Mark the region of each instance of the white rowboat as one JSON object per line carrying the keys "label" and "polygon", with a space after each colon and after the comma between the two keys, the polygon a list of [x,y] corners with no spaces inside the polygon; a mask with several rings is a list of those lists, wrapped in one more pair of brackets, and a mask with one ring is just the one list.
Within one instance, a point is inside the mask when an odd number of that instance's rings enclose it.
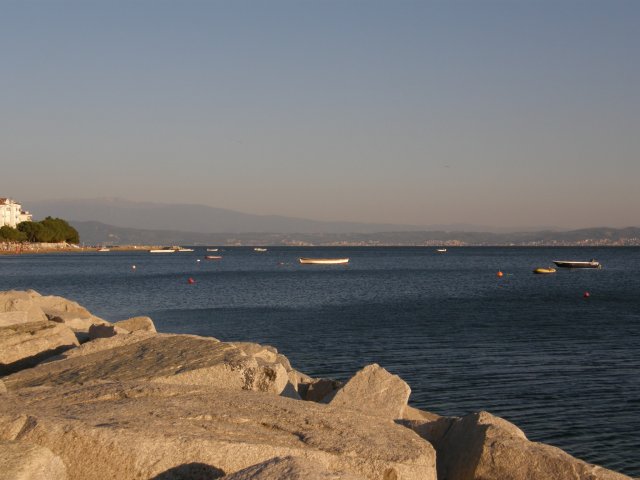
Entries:
{"label": "white rowboat", "polygon": [[299,258],[299,262],[302,264],[316,264],[325,265],[342,264],[346,264],[349,262],[349,258]]}

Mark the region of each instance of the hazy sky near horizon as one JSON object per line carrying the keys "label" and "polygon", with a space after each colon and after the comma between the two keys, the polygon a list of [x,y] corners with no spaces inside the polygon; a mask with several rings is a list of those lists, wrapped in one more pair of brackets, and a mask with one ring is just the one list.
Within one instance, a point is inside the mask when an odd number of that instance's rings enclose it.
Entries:
{"label": "hazy sky near horizon", "polygon": [[0,196],[15,197],[28,207],[29,199],[111,197],[170,203],[196,203],[260,214],[281,214],[315,219],[427,225],[461,223],[506,227],[549,226],[571,227],[640,225],[640,2],[632,0],[370,1],[241,1],[92,0],[74,1],[0,0]]}

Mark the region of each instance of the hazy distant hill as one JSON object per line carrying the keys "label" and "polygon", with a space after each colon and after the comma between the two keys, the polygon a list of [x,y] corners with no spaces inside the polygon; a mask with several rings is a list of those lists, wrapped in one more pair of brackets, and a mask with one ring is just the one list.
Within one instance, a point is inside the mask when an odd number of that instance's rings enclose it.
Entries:
{"label": "hazy distant hill", "polygon": [[79,222],[73,221],[72,225],[78,230],[82,244],[97,245],[101,244],[124,245],[209,245],[227,244],[233,237],[226,234],[215,234],[196,232],[185,232],[166,230],[154,230],[136,229],[109,225],[98,222]]}
{"label": "hazy distant hill", "polygon": [[[465,224],[431,225],[408,225],[348,222],[329,222],[274,215],[256,215],[202,205],[184,204],[169,204],[146,202],[136,202],[115,198],[98,198],[96,199],[63,199],[35,202],[25,202],[25,207],[33,213],[35,219],[41,219],[49,215],[82,222],[98,222],[119,227],[152,230],[165,230],[185,232],[214,233],[232,232],[237,233],[266,232],[283,233],[320,233],[324,234],[394,232],[401,231],[406,232],[417,231],[482,232],[503,233],[515,230],[496,227]],[[528,227],[516,230],[521,231],[543,230],[543,228]]]}
{"label": "hazy distant hill", "polygon": [[572,245],[640,245],[640,228],[631,227],[623,229],[603,228],[584,229],[565,232],[556,232],[552,231],[507,233],[428,231],[364,233],[248,233],[211,233],[137,229],[112,226],[97,222],[75,222],[71,223],[79,232],[82,243],[89,244],[200,245],[388,245],[549,245],[557,246]]}
{"label": "hazy distant hill", "polygon": [[181,204],[165,204],[145,202],[136,202],[120,199],[67,199],[42,202],[30,202],[27,206],[37,219],[50,215],[76,221],[94,221],[120,227],[155,230],[167,230],[206,233],[215,233],[232,232],[237,233],[260,232],[295,233],[345,233],[349,232],[366,233],[395,230],[414,231],[426,229],[418,226],[317,221],[306,219],[272,215],[255,215],[201,205]]}

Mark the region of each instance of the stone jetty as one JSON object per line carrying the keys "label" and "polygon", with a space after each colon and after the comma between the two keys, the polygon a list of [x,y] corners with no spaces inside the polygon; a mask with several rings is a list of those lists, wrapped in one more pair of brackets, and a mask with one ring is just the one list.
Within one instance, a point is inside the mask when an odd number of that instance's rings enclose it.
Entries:
{"label": "stone jetty", "polygon": [[97,317],[74,301],[30,291],[0,292],[0,480],[19,479],[147,479],[162,480],[183,479],[402,480],[622,480],[630,477],[575,459],[556,447],[529,441],[518,427],[487,412],[475,412],[463,417],[446,417],[409,407],[410,385],[377,364],[367,365],[344,384],[335,380],[313,378],[293,368],[287,358],[272,347],[246,342],[222,342],[214,338],[158,333],[149,317],[137,317],[112,323]]}

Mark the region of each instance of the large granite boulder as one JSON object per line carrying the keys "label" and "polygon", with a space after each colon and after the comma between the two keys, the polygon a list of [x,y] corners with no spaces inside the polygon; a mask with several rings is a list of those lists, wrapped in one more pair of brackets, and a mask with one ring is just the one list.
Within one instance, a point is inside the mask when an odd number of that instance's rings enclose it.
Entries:
{"label": "large granite boulder", "polygon": [[4,316],[0,326],[9,326],[17,323],[40,322],[48,319],[42,309],[36,300],[40,295],[34,291],[0,291],[0,313],[22,312],[22,313]]}
{"label": "large granite boulder", "polygon": [[32,297],[34,300],[47,315],[50,316],[61,313],[72,313],[80,317],[90,317],[91,313],[85,308],[80,305],[76,302],[59,296],[45,296],[40,295]]}
{"label": "large granite boulder", "polygon": [[232,345],[238,348],[246,354],[269,363],[278,363],[286,370],[289,382],[283,391],[283,395],[297,399],[301,398],[298,392],[298,387],[301,377],[307,377],[293,369],[288,359],[283,355],[278,353],[278,350],[272,346],[249,342],[231,342]]}
{"label": "large granite boulder", "polygon": [[213,385],[225,388],[263,391],[279,394],[284,390],[288,382],[287,372],[281,364],[268,362],[248,355],[233,345],[209,338],[186,335],[157,334],[131,343],[122,342],[113,348],[99,349],[85,355],[70,355],[67,359],[41,364],[35,368],[19,372],[4,379],[9,390],[23,387],[88,382],[94,380],[114,380],[118,381],[141,380],[166,383],[202,385]]}
{"label": "large granite boulder", "polygon": [[5,375],[35,365],[44,359],[62,352],[79,344],[74,332],[66,326],[46,321],[39,321],[26,323],[0,328],[0,375]]}
{"label": "large granite boulder", "polygon": [[302,399],[308,401],[321,402],[325,397],[332,396],[341,388],[345,385],[341,382],[336,380],[322,378],[318,379],[308,378],[308,377],[298,384],[298,391]]}
{"label": "large granite boulder", "polygon": [[356,476],[352,474],[341,472],[331,472],[318,462],[298,457],[277,457],[247,468],[233,474],[227,475],[222,480],[331,480],[364,480],[364,477]]}
{"label": "large granite boulder", "polygon": [[262,345],[257,343],[247,342],[230,342],[230,344],[238,348],[244,352],[248,355],[256,357],[272,363],[278,361],[278,352],[276,348],[268,345]]}
{"label": "large granite boulder", "polygon": [[38,322],[48,320],[65,325],[73,330],[81,340],[86,340],[88,331],[92,324],[109,324],[104,320],[93,315],[86,309],[77,303],[58,296],[43,296],[32,290],[26,291],[12,291],[0,292],[0,327],[23,323]]}
{"label": "large granite boulder", "polygon": [[397,420],[404,421],[412,421],[429,422],[433,422],[438,420],[442,417],[434,413],[422,410],[406,405],[402,411],[401,417]]}
{"label": "large granite boulder", "polygon": [[63,312],[59,312],[55,314],[47,315],[48,319],[51,321],[64,324],[76,332],[82,340],[87,340],[90,328],[95,325],[108,325],[110,323],[98,317],[91,315],[87,317],[81,317],[74,313]]}
{"label": "large granite boulder", "polygon": [[[13,326],[15,325],[29,323],[34,321],[30,316],[29,312],[25,311],[10,311],[6,312],[0,312],[0,328]],[[38,320],[42,322],[42,319]]]}
{"label": "large granite boulder", "polygon": [[204,386],[165,384],[142,382],[95,382],[82,385],[65,385],[19,389],[4,397],[0,405],[0,439],[28,442],[48,448],[63,459],[71,479],[156,478],[174,478],[173,472],[188,471],[191,467],[210,472],[212,478],[233,473],[276,457],[295,456],[319,463],[330,472],[346,473],[370,479],[435,480],[435,453],[430,445],[409,429],[356,411],[309,402],[303,402],[265,393]]}
{"label": "large granite boulder", "polygon": [[67,474],[66,468],[62,460],[48,449],[40,446],[22,442],[4,441],[0,441],[0,480],[67,480]]}
{"label": "large granite boulder", "polygon": [[410,387],[399,377],[390,373],[377,364],[371,364],[359,371],[340,389],[324,398],[322,402],[337,406],[360,410],[370,414],[393,419],[397,419],[401,417],[411,392]]}
{"label": "large granite boulder", "polygon": [[40,307],[46,315],[48,319],[55,322],[64,324],[76,332],[81,340],[84,341],[88,339],[87,335],[92,325],[109,325],[109,322],[91,314],[88,310],[80,305],[76,302],[57,296],[38,296],[33,299]]}
{"label": "large granite boulder", "polygon": [[127,334],[131,333],[129,331],[115,325],[101,324],[91,324],[88,330],[88,339],[92,340],[104,338],[109,338],[118,335]]}
{"label": "large granite boulder", "polygon": [[130,332],[144,331],[149,332],[155,333],[156,329],[154,324],[151,318],[146,316],[139,316],[137,317],[133,317],[125,320],[119,321],[114,323],[114,326],[121,328]]}
{"label": "large granite boulder", "polygon": [[285,369],[288,372],[294,371],[288,359],[284,355],[280,354],[276,348],[272,346],[249,342],[231,342],[232,345],[238,348],[248,355],[253,357],[262,359],[270,363],[280,363]]}
{"label": "large granite boulder", "polygon": [[421,423],[417,421],[406,424],[433,444],[437,452],[437,462],[438,478],[442,480],[541,480],[556,479],[579,480],[631,480],[627,476],[578,460],[556,447],[529,441],[519,428],[505,420],[485,412],[479,412],[460,418],[450,418],[442,417],[436,420]]}
{"label": "large granite boulder", "polygon": [[120,334],[109,337],[102,338],[98,338],[80,345],[79,347],[68,350],[46,361],[54,361],[68,359],[93,354],[101,351],[108,350],[136,343],[156,335],[154,332],[144,331],[137,331],[129,334]]}

